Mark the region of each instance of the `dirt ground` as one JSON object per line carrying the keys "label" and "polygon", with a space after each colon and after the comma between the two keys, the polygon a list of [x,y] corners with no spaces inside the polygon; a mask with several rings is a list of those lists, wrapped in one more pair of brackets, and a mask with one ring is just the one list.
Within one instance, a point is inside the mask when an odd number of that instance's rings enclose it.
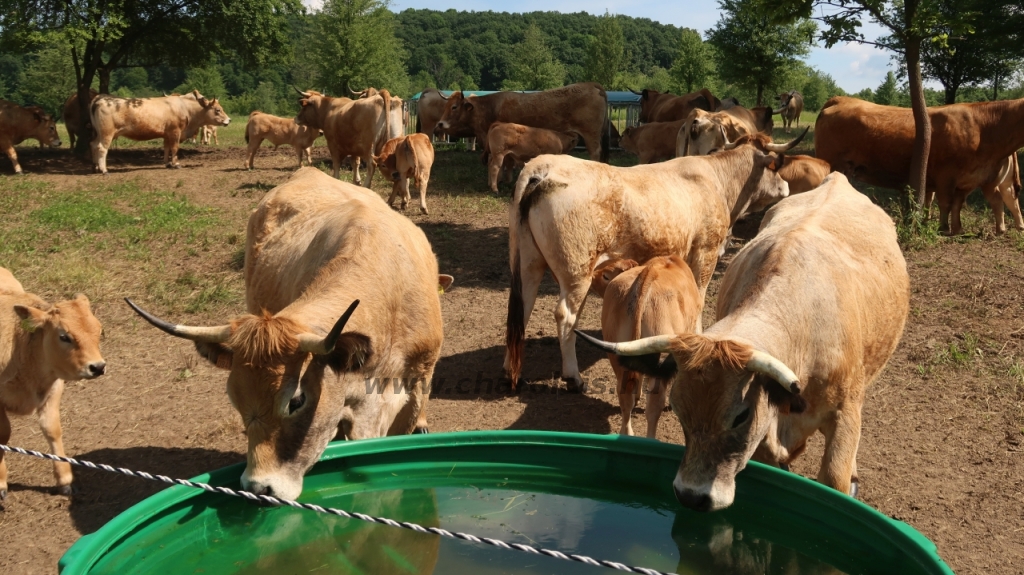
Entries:
{"label": "dirt ground", "polygon": [[[158,151],[144,147],[112,151],[109,177],[99,177],[65,151],[20,149],[25,178],[0,177],[0,266],[10,268],[26,288],[52,301],[85,291],[104,326],[108,375],[93,381],[69,383],[62,405],[65,446],[70,456],[184,478],[243,460],[245,442],[238,416],[224,395],[225,374],[199,361],[188,342],[167,337],[140,321],[121,300],[127,296],[159,315],[184,323],[218,323],[243,311],[240,254],[247,216],[265,191],[289,178],[296,162],[289,148],[262,151],[255,171],[242,171],[243,149],[185,149],[180,170],[163,169]],[[864,502],[915,527],[936,543],[942,557],[959,574],[1024,573],[1024,299],[1019,288],[1024,275],[1024,235],[992,236],[986,213],[973,211],[964,218],[970,237],[943,240],[906,252],[912,284],[912,309],[901,345],[866,399],[858,460]],[[502,371],[504,321],[508,290],[506,197],[487,194],[485,171],[472,154],[454,151],[438,153],[428,202],[432,215],[407,214],[426,231],[444,272],[456,276],[455,287],[442,297],[446,342],[437,369],[429,415],[432,432],[484,429],[545,429],[607,434],[619,430],[620,416],[608,362],[587,347],[579,346],[580,365],[593,387],[588,395],[570,394],[558,379],[559,353],[554,334],[554,283],[548,278],[528,329],[524,376],[533,382],[513,396]],[[52,494],[51,465],[39,460],[7,455],[11,492],[0,513],[0,572],[15,574],[53,573],[59,556],[81,535],[95,531],[113,516],[160,489],[156,484],[75,468],[77,493],[71,498]],[[142,213],[150,196],[186,200],[184,226],[141,227],[138,233],[123,233],[115,226],[50,218],[43,207],[100,196],[125,214]],[[34,418],[15,418],[11,444],[33,449],[47,449]],[[709,310],[725,263],[756,230],[757,217],[736,228],[737,237],[710,289]],[[793,470],[813,478],[821,451],[820,436]],[[661,441],[682,442],[679,422],[667,413],[658,427]],[[589,303],[581,317],[582,329],[599,330],[599,304]],[[645,430],[644,414],[634,412],[634,429]],[[6,247],[32,233],[24,248]],[[0,173],[9,174],[10,165],[2,160]]]}

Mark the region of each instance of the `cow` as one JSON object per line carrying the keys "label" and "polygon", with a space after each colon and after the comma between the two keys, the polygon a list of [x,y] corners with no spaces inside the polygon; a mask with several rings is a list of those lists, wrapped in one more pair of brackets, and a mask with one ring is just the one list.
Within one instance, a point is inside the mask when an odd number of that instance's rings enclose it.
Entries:
{"label": "cow", "polygon": [[564,132],[575,132],[583,139],[591,159],[606,161],[609,141],[606,133],[607,101],[606,93],[599,83],[576,83],[575,84],[538,93],[500,92],[483,96],[470,95],[466,96],[461,92],[454,92],[448,99],[444,114],[435,128],[435,132],[451,135],[463,133],[471,128],[478,141],[485,142],[489,128],[494,122],[507,122]]}
{"label": "cow", "polygon": [[[980,187],[993,212],[996,236],[1005,233],[1006,229],[1003,210],[1004,205],[1012,213],[1016,230],[1024,230],[1024,220],[1021,216],[1019,197],[1021,185],[1017,155],[1014,153],[991,167],[987,179]],[[960,215],[964,202],[973,190],[957,188],[950,208],[951,228],[962,229]],[[934,190],[929,190],[925,197],[924,209],[929,218],[934,197]]]}
{"label": "cow", "polygon": [[353,180],[356,185],[362,184],[359,170],[360,162],[365,162],[367,167],[366,187],[370,187],[375,170],[373,156],[386,141],[385,136],[390,133],[389,92],[381,89],[378,94],[362,99],[334,98],[314,91],[300,92],[300,111],[294,120],[300,125],[323,132],[332,160],[334,177],[338,178],[342,160],[347,156],[353,156]]}
{"label": "cow", "polygon": [[676,138],[676,156],[697,155],[706,155],[723,149],[726,141],[723,137],[723,132],[720,128],[724,128],[724,138],[734,142],[743,136],[761,133],[771,136],[772,130],[771,109],[762,107],[750,109],[739,106],[734,106],[721,111],[712,113],[701,110],[693,110],[679,128]]}
{"label": "cow", "polygon": [[[421,92],[417,105],[417,115],[416,132],[426,134],[433,138],[442,134],[435,133],[435,127],[445,113],[447,99],[440,91],[434,88],[427,88]],[[471,151],[476,151],[476,138],[472,126],[467,126],[458,131],[450,130],[442,136],[449,138],[468,138]]]}
{"label": "cow", "polygon": [[679,96],[668,93],[661,93],[655,90],[645,89],[640,92],[630,89],[634,94],[639,95],[641,108],[639,118],[641,123],[656,122],[670,122],[686,119],[694,109],[713,111],[719,109],[722,105],[721,101],[705,88],[699,91]]}
{"label": "cow", "polygon": [[[640,267],[634,260],[614,260],[606,263],[594,271],[590,292],[603,300],[601,315],[602,335],[604,340],[612,342],[630,341],[652,336],[699,332],[702,312],[700,295],[692,272],[685,261],[676,255],[653,258]],[[608,354],[617,380],[617,390],[622,419],[619,434],[632,436],[631,414],[641,392],[642,374],[624,369],[614,354]],[[656,438],[658,423],[665,405],[670,381],[662,379],[651,379],[645,411],[647,422],[647,438]]]}
{"label": "cow", "polygon": [[[925,191],[934,192],[939,206],[940,230],[957,236],[962,230],[957,221],[950,227],[949,214],[958,190],[972,190],[991,181],[993,168],[1024,145],[1024,99],[1003,101],[956,104],[928,108],[932,131]],[[911,109],[877,105],[857,99],[837,96],[826,102],[815,123],[815,156],[829,162],[833,169],[872,185],[900,190],[908,184],[915,132]]]}
{"label": "cow", "polygon": [[[662,335],[624,343],[606,343],[582,335],[605,351],[618,354],[625,367],[653,376],[674,378],[669,404],[683,427],[687,450],[672,486],[682,505],[698,511],[720,510],[734,503],[736,474],[752,459],[786,469],[805,449],[808,437],[820,430],[826,439],[817,480],[828,487],[856,496],[859,486],[856,458],[861,428],[861,413],[867,387],[876,380],[901,338],[909,309],[909,277],[891,217],[852,187],[843,174],[833,174],[816,190],[785,199],[768,211],[758,234],[736,256],[725,271],[716,301],[717,322],[701,334]],[[661,352],[670,352],[670,358],[659,364]]]}
{"label": "cow", "polygon": [[200,136],[200,142],[204,145],[210,145],[212,140],[214,144],[219,146],[219,140],[217,136],[217,126],[213,125],[213,126],[208,125],[200,128],[199,132]]}
{"label": "cow", "polygon": [[248,159],[245,164],[246,168],[250,170],[254,169],[254,158],[260,146],[264,140],[268,140],[276,149],[281,145],[291,145],[298,155],[299,168],[303,166],[303,160],[312,165],[311,155],[313,143],[320,134],[319,130],[298,124],[294,118],[284,118],[264,113],[260,111],[254,111],[249,116],[244,138],[247,145]]}
{"label": "cow", "polygon": [[795,121],[797,129],[799,129],[799,123],[804,104],[802,95],[798,91],[794,90],[786,93],[779,94],[780,108],[773,110],[771,113],[781,115],[786,132],[790,132],[791,127]]}
{"label": "cow", "polygon": [[420,208],[422,214],[429,214],[425,200],[434,154],[434,150],[429,137],[423,134],[418,133],[393,139],[385,143],[379,155],[374,157],[374,161],[384,177],[393,182],[393,190],[386,204],[392,207],[395,199],[401,193],[400,209],[404,211],[410,199],[409,186],[409,179],[412,178],[420,194]]}
{"label": "cow", "polygon": [[[823,160],[805,155],[787,155],[785,165],[779,170],[779,174],[789,185],[789,194],[793,195],[806,192],[819,186],[831,172],[831,166]],[[785,152],[794,147],[804,138],[808,131],[809,127],[797,138],[786,144],[773,144],[771,138],[763,134],[755,134],[742,137],[735,142],[726,141],[723,149],[728,150],[749,143],[763,152],[781,151]]]}
{"label": "cow", "polygon": [[737,97],[728,97],[723,99],[722,99],[720,104],[715,110],[711,110],[716,112],[725,110],[735,106],[740,106],[741,104]]}
{"label": "cow", "polygon": [[645,164],[665,161],[675,157],[677,134],[685,119],[673,122],[653,122],[628,128],[624,131],[620,142],[623,149],[628,152],[639,156],[639,164]]}
{"label": "cow", "polygon": [[[0,444],[8,444],[11,434],[11,426],[8,414],[19,415],[35,414],[52,453],[64,457],[60,416],[60,404],[65,381],[90,380],[103,375],[107,368],[100,350],[101,324],[91,311],[88,297],[78,293],[73,299],[51,304],[36,295],[24,291],[21,285],[8,270],[0,267]],[[54,472],[58,493],[71,496],[73,477],[69,463],[54,462]],[[4,454],[0,451],[0,502],[7,497],[8,477]]]}
{"label": "cow", "polygon": [[[76,141],[79,135],[86,136],[87,132],[83,131],[85,128],[81,122],[77,91],[69,96],[65,101],[63,107],[63,118],[66,129],[68,133],[70,149],[75,149]],[[99,94],[96,90],[89,88],[89,103],[91,104]]]}
{"label": "cow", "polygon": [[249,448],[241,485],[248,491],[294,500],[301,492],[303,476],[335,436],[351,440],[426,431],[427,390],[443,341],[439,289],[450,286],[452,277],[439,275],[436,259],[423,232],[407,218],[391,210],[376,193],[332,178],[307,166],[264,196],[250,217],[246,237],[244,275],[248,313],[217,327],[174,325],[147,313],[128,299],[129,305],[151,324],[169,334],[194,341],[198,352],[218,367],[229,369],[227,395],[244,421]]}
{"label": "cow", "polygon": [[36,106],[23,107],[15,103],[0,99],[0,150],[6,153],[13,166],[15,174],[23,174],[22,168],[18,161],[15,146],[29,138],[34,138],[42,145],[48,145],[52,147],[60,147],[62,143],[57,132],[55,120],[40,107]]}
{"label": "cow", "polygon": [[202,126],[213,125],[228,126],[230,119],[216,98],[208,99],[195,90],[186,95],[175,95],[153,98],[120,98],[103,94],[94,100],[90,109],[91,121],[95,135],[90,143],[95,171],[107,175],[107,155],[112,141],[118,137],[125,137],[136,141],[156,139],[164,139],[164,162],[167,168],[181,168],[177,156],[179,144],[196,134]]}
{"label": "cow", "polygon": [[696,280],[702,300],[733,223],[746,211],[760,209],[788,195],[788,185],[775,172],[784,164],[784,156],[764,154],[748,145],[734,150],[710,156],[679,158],[656,164],[619,168],[566,156],[541,156],[528,164],[518,178],[509,214],[510,258],[512,277],[508,306],[505,367],[515,385],[520,375],[525,332],[545,270],[550,270],[560,289],[555,315],[562,358],[562,375],[572,390],[583,386],[575,354],[573,331],[589,289],[594,268],[610,259],[646,260],[661,255],[679,255],[687,262]]}
{"label": "cow", "polygon": [[578,144],[579,134],[531,127],[515,123],[495,122],[487,133],[487,148],[489,152],[489,184],[491,192],[498,193],[498,178],[506,168],[507,157],[511,156],[514,165],[520,165],[542,154],[567,154]]}

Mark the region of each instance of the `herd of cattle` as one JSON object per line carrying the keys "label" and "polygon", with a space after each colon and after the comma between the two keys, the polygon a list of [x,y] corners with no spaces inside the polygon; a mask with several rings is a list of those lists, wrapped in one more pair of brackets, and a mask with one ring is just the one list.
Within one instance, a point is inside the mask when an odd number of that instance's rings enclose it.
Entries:
{"label": "herd of cattle", "polygon": [[[426,190],[435,153],[429,136],[474,137],[482,144],[490,186],[522,164],[509,211],[509,259],[512,277],[508,305],[505,366],[514,388],[521,374],[526,330],[544,273],[550,272],[560,288],[554,317],[568,387],[585,391],[575,353],[577,319],[590,292],[602,298],[602,340],[579,334],[610,354],[623,416],[621,433],[632,434],[630,414],[648,376],[647,436],[653,437],[666,399],[682,425],[688,448],[673,485],[680,503],[697,510],[716,510],[733,503],[736,475],[751,458],[787,469],[816,430],[827,438],[817,480],[847,494],[858,492],[856,457],[865,389],[876,379],[900,340],[909,307],[909,279],[891,218],[850,185],[848,177],[897,188],[906,185],[914,130],[910,111],[837,96],[826,103],[815,125],[815,157],[786,155],[808,132],[787,143],[772,142],[773,115],[798,126],[803,102],[798,92],[781,94],[779,108],[744,108],[734,99],[720,100],[706,90],[682,96],[639,91],[642,125],[624,130],[620,144],[640,158],[641,165],[624,169],[605,164],[611,133],[604,88],[593,82],[536,93],[501,92],[482,96],[425,91],[419,101],[417,133],[405,137],[402,100],[372,88],[342,98],[300,90],[299,114],[293,119],[252,112],[245,133],[249,169],[263,140],[296,148],[300,171],[264,196],[248,221],[244,270],[247,314],[217,326],[186,326],[165,321],[128,302],[138,314],[165,333],[193,341],[199,354],[228,373],[228,397],[244,421],[249,446],[243,488],[284,498],[298,497],[304,475],[334,437],[354,439],[427,431],[429,385],[443,343],[440,295],[450,286],[422,230],[390,205],[408,206],[410,178],[420,191],[420,211],[427,213]],[[106,370],[99,348],[100,325],[84,295],[52,305],[25,291],[12,274],[0,267],[0,444],[11,437],[7,413],[36,413],[53,452],[63,454],[58,413],[63,381],[98,377]],[[959,209],[969,191],[981,186],[1001,222],[1004,201],[1021,229],[1016,149],[1024,144],[1024,100],[935,107],[928,191],[937,195],[943,226],[952,212],[951,232],[959,232]],[[207,127],[231,122],[218,102],[195,92],[147,100],[94,95],[87,125],[80,122],[76,97],[69,98],[64,115],[71,140],[90,134],[94,166],[102,174],[113,138],[163,139],[165,164],[176,168],[178,144]],[[0,101],[0,143],[21,173],[13,145],[31,137],[51,146],[61,146],[53,118],[40,109]],[[701,320],[706,291],[736,220],[772,205],[757,234],[728,265],[717,299],[716,323],[704,331]],[[303,164],[321,133],[331,154],[334,178]],[[377,168],[395,184],[388,202],[367,189]],[[355,186],[336,179],[345,157],[351,157]],[[69,492],[72,472],[56,464],[57,485]],[[591,160],[566,155],[582,139]],[[6,496],[7,470],[0,454],[0,499]],[[368,171],[364,189],[358,170],[363,163]],[[382,382],[371,393],[365,382]]]}

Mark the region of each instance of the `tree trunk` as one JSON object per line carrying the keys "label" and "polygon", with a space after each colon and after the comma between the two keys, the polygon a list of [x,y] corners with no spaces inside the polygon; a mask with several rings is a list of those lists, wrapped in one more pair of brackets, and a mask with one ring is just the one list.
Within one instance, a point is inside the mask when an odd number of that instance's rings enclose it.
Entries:
{"label": "tree trunk", "polygon": [[956,103],[956,97],[958,90],[958,86],[944,86],[944,103],[948,105]]}
{"label": "tree trunk", "polygon": [[997,101],[998,98],[999,81],[1000,77],[997,73],[993,81],[993,97],[992,101]]}
{"label": "tree trunk", "polygon": [[110,81],[111,69],[108,67],[103,67],[98,69],[99,81],[99,93],[104,94],[110,94]]}
{"label": "tree trunk", "polygon": [[931,140],[931,126],[925,99],[920,61],[920,53],[921,41],[920,37],[913,37],[907,43],[906,59],[910,88],[910,93],[913,115],[915,123],[915,139],[908,181],[910,186],[915,190],[918,206],[923,206],[926,190],[928,158]]}

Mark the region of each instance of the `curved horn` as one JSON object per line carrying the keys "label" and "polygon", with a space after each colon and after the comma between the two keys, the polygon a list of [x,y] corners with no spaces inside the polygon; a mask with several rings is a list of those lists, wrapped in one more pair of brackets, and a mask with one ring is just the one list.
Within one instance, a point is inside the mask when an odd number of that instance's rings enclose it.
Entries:
{"label": "curved horn", "polygon": [[586,334],[579,330],[573,330],[582,338],[599,348],[607,352],[625,356],[635,356],[666,352],[669,348],[670,344],[674,337],[670,335],[665,335],[649,337],[633,341],[617,343],[608,342],[594,338]]}
{"label": "curved horn", "polygon": [[640,92],[636,91],[631,88],[628,88],[629,91],[636,95],[640,96],[644,95]]}
{"label": "curved horn", "polygon": [[777,109],[772,110],[772,115],[777,115],[782,113],[786,108],[786,106],[784,106]]}
{"label": "curved horn", "polygon": [[722,135],[724,141],[723,150],[730,150],[734,149],[738,145],[737,142],[729,142],[724,126],[719,123],[719,128]]}
{"label": "curved horn", "polygon": [[444,100],[448,100],[450,96],[444,96],[442,91],[438,90],[437,91],[440,97]]}
{"label": "curved horn", "polygon": [[810,130],[808,126],[797,138],[787,143],[777,143],[767,144],[765,147],[767,151],[778,153],[784,153],[798,145]]}
{"label": "curved horn", "polygon": [[197,326],[175,325],[165,321],[150,314],[135,304],[130,298],[125,298],[125,302],[139,315],[153,326],[173,336],[197,342],[214,343],[225,343],[231,335],[231,325],[203,327]]}
{"label": "curved horn", "polygon": [[348,89],[352,95],[361,97],[365,94],[366,90],[365,89],[361,91],[355,91],[348,87]]}
{"label": "curved horn", "polygon": [[304,92],[300,90],[296,87],[292,86],[295,91],[300,95],[304,97],[309,97],[309,92]]}
{"label": "curved horn", "polygon": [[305,352],[317,355],[323,355],[331,353],[334,349],[340,335],[346,324],[360,302],[358,299],[353,301],[348,308],[337,321],[326,337],[320,337],[310,333],[302,334],[298,337],[299,343],[299,350]]}
{"label": "curved horn", "polygon": [[801,391],[800,383],[797,377],[784,363],[770,355],[762,351],[754,350],[751,358],[747,363],[745,367],[749,371],[762,374],[773,379],[793,394],[799,394]]}

